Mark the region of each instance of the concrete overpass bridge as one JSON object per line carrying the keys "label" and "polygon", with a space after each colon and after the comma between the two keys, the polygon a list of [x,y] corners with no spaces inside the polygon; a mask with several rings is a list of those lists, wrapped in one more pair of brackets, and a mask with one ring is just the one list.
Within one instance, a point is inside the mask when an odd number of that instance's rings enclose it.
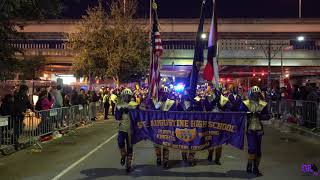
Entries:
{"label": "concrete overpass bridge", "polygon": [[[278,75],[282,59],[287,73],[298,75],[320,75],[320,19],[219,19],[219,52],[218,56],[221,67],[221,74],[228,76],[246,76],[250,74],[254,71],[263,71],[268,63],[266,50],[269,45],[271,47],[273,74]],[[66,49],[65,44],[67,40],[65,34],[71,32],[77,31],[77,21],[71,20],[52,20],[40,22],[27,22],[22,30],[17,28],[27,36],[27,40],[13,40],[12,45],[18,47],[25,49],[26,55],[42,55],[46,57],[48,65],[46,70],[63,73],[70,73],[75,53]],[[160,19],[162,36],[164,43],[165,52],[161,61],[162,67],[162,73],[167,75],[186,76],[191,69],[194,47],[194,42],[198,23],[198,19]],[[148,19],[138,19],[137,23],[148,30]],[[300,42],[296,41],[297,36],[301,35],[305,36],[305,42]],[[209,32],[209,20],[205,25],[206,32]]]}

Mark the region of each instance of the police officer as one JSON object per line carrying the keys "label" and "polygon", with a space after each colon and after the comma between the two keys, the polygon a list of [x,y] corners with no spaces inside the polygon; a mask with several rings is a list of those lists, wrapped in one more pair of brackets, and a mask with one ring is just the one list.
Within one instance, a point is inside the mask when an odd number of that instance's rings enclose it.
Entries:
{"label": "police officer", "polygon": [[110,104],[109,100],[110,101],[109,97],[110,98],[109,92],[105,89],[103,93],[103,94],[102,98],[103,97],[104,113],[104,119],[106,120],[108,119]]}
{"label": "police officer", "polygon": [[115,114],[115,118],[120,121],[119,125],[118,138],[118,146],[120,151],[121,157],[120,163],[122,166],[126,165],[126,171],[129,172],[132,170],[132,164],[133,148],[131,142],[130,122],[130,118],[128,114],[130,110],[135,109],[136,109],[138,105],[135,101],[130,101],[132,96],[132,91],[127,88],[123,90],[122,91],[120,95],[120,101],[121,102],[117,103]]}
{"label": "police officer", "polygon": [[249,90],[248,100],[243,101],[240,107],[240,111],[244,111],[249,112],[247,122],[247,131],[246,136],[247,134],[248,150],[248,159],[246,171],[249,173],[252,173],[257,176],[262,176],[262,174],[259,170],[259,167],[262,153],[261,152],[261,147],[262,137],[264,134],[263,126],[261,122],[263,120],[269,120],[270,117],[268,112],[267,103],[261,99],[261,91],[258,86],[254,86]]}

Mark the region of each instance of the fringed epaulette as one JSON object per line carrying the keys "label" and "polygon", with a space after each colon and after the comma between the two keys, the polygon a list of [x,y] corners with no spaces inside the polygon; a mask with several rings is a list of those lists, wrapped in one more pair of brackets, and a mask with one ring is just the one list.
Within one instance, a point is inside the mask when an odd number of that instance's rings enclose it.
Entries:
{"label": "fringed epaulette", "polygon": [[226,96],[220,95],[220,103],[221,107],[222,107],[229,101],[228,98],[224,97]]}
{"label": "fringed epaulette", "polygon": [[261,107],[262,110],[266,105],[267,107],[267,102],[260,100],[259,99],[259,104]]}
{"label": "fringed epaulette", "polygon": [[249,109],[250,109],[250,100],[248,99],[246,100],[243,101],[243,102],[245,106]]}

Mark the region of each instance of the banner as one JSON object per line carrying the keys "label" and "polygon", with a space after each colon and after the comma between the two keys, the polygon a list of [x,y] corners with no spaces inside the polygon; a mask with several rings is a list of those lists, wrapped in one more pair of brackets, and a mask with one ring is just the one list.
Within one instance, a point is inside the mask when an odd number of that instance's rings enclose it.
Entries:
{"label": "banner", "polygon": [[229,144],[239,149],[243,149],[244,145],[245,124],[246,120],[246,113],[236,113],[230,112],[226,113],[204,112],[176,112],[154,111],[142,111],[136,110],[130,112],[131,125],[132,143],[135,144],[143,140],[149,140],[154,143],[172,148],[184,150],[192,150],[197,151],[206,149],[224,144]]}

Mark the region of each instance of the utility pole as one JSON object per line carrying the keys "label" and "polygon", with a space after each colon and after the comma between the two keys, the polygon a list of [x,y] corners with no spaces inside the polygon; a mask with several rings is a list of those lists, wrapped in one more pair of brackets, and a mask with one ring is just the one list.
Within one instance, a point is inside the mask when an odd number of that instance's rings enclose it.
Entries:
{"label": "utility pole", "polygon": [[281,81],[280,85],[282,83],[284,78],[283,79],[284,75],[283,71],[284,73],[283,68],[283,49],[281,46],[281,72],[280,83]]}
{"label": "utility pole", "polygon": [[267,51],[268,55],[267,54],[268,58],[268,80],[267,85],[269,90],[271,90],[271,59],[272,61],[271,52],[271,40],[269,40],[268,43],[268,53]]}

